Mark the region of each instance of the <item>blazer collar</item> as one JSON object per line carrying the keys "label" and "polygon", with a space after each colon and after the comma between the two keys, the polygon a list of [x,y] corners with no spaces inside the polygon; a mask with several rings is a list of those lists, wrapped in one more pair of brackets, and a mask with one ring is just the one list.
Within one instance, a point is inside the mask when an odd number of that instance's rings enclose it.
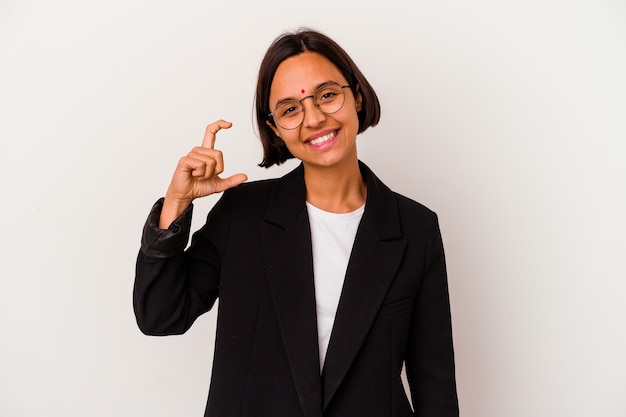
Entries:
{"label": "blazer collar", "polygon": [[336,392],[356,356],[381,305],[391,281],[400,263],[405,248],[395,196],[373,173],[365,164],[359,162],[362,175],[367,185],[367,196],[364,214],[358,229],[348,266],[323,371],[320,379],[312,253],[309,221],[305,203],[306,191],[302,164],[279,180],[271,195],[261,228],[263,252],[267,263],[269,285],[275,307],[284,344],[301,405],[305,416],[320,416]]}
{"label": "blazer collar", "polygon": [[[373,221],[372,226],[376,234],[382,239],[391,239],[401,237],[402,231],[398,216],[395,195],[386,185],[379,180],[367,165],[359,160],[359,166],[362,175],[367,185],[367,196],[364,216]],[[304,168],[301,164],[280,179],[272,193],[265,215],[264,220],[277,226],[286,229],[300,218],[302,214],[306,215],[306,188],[304,180]]]}
{"label": "blazer collar", "polygon": [[364,214],[357,232],[349,261],[322,374],[323,400],[323,410],[327,408],[357,355],[381,306],[402,259],[406,243],[403,238],[395,194],[377,178],[365,164],[360,163],[361,172],[367,184],[367,196]]}
{"label": "blazer collar", "polygon": [[268,283],[293,379],[303,413],[307,417],[322,417],[322,402],[317,335],[317,326],[310,229],[305,202],[306,195],[303,166],[301,165],[277,182],[272,192],[265,215],[260,225],[263,254],[266,262]]}

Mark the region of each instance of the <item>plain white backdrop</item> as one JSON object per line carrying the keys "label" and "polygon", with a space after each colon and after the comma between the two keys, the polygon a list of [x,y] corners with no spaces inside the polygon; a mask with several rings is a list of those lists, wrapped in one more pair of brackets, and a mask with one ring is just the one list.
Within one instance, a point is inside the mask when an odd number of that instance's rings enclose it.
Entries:
{"label": "plain white backdrop", "polygon": [[[0,330],[0,416],[131,417],[195,417],[203,414],[210,377],[215,315],[208,312],[183,336],[159,338],[142,335],[136,326],[130,300],[142,224],[153,202],[164,193],[178,158],[201,141],[205,125],[221,117],[234,122],[233,128],[219,134],[217,145],[225,154],[227,173],[246,172],[251,180],[281,175],[296,164],[265,170],[255,166],[262,159],[252,113],[256,72],[266,48],[282,31],[308,25],[332,36],[348,51],[379,93],[383,110],[381,123],[358,138],[360,157],[391,187],[439,213],[448,261],[461,413],[463,417],[626,417],[626,242],[626,3],[617,0],[339,1],[294,2],[268,1],[177,2],[132,0],[84,1],[4,0],[0,2]],[[196,203],[194,229],[199,226],[217,197],[213,196]]]}

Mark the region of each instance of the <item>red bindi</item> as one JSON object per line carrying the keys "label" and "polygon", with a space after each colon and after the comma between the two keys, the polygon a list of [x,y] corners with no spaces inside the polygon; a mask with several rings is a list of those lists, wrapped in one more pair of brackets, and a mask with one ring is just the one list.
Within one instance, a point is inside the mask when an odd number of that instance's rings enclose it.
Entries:
{"label": "red bindi", "polygon": [[301,93],[304,94],[305,92],[304,88],[303,90],[302,88]]}

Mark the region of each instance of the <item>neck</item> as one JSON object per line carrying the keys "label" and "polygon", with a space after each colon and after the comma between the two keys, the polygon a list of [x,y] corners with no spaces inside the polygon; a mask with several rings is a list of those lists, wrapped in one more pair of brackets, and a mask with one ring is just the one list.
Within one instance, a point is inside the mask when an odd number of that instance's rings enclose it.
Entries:
{"label": "neck", "polygon": [[358,159],[354,160],[343,166],[327,168],[328,167],[320,167],[304,166],[305,170],[306,198],[308,202],[316,207],[326,211],[337,213],[345,213],[353,211],[360,207],[365,203],[367,191],[366,184],[362,177],[358,164]]}

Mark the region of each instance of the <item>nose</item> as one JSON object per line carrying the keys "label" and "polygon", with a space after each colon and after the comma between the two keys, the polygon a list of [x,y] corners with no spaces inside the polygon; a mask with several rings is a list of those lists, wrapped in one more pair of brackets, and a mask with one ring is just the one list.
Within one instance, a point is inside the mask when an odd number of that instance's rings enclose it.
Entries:
{"label": "nose", "polygon": [[326,114],[321,111],[315,104],[311,97],[311,100],[303,100],[301,103],[303,107],[304,111],[304,117],[303,124],[308,127],[316,127],[326,119]]}

